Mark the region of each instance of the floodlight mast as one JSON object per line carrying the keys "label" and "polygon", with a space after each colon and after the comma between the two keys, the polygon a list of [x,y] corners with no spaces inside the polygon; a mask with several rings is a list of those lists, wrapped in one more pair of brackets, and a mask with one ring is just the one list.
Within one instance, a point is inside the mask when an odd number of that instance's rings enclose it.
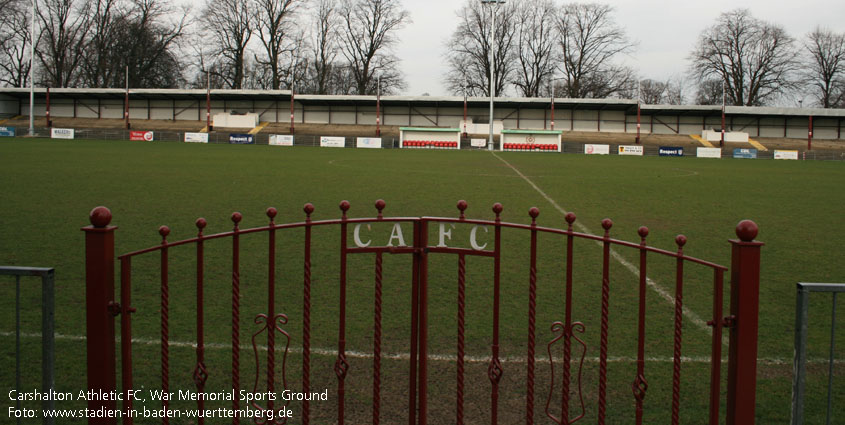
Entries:
{"label": "floodlight mast", "polygon": [[[481,0],[482,5],[487,4],[491,4],[490,56],[490,103],[489,126],[489,131],[488,150],[493,151],[494,149],[493,135],[494,131],[494,120],[495,74],[495,65],[494,67],[495,51],[494,47],[495,41],[495,13],[498,6],[505,3],[505,0]],[[496,5],[495,8],[491,5]]]}
{"label": "floodlight mast", "polygon": [[34,123],[34,59],[35,23],[36,1],[32,0],[31,11],[31,26],[30,30],[31,34],[30,47],[30,65],[29,76],[30,80],[29,125],[29,136],[35,136]]}

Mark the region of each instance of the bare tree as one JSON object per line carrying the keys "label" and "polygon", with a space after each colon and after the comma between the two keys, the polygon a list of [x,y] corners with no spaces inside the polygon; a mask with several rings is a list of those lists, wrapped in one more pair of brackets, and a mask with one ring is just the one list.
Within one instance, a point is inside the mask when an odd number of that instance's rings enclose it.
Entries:
{"label": "bare tree", "polygon": [[337,0],[319,0],[315,6],[312,16],[314,22],[312,26],[311,59],[310,70],[312,75],[309,79],[312,91],[317,94],[327,94],[332,93],[330,82],[333,68],[338,65],[336,61],[338,50],[338,34],[337,29],[338,23]]}
{"label": "bare tree", "polygon": [[540,0],[535,2],[523,1],[517,5],[516,41],[517,61],[513,83],[525,97],[539,97],[543,85],[549,85],[554,73],[553,53],[556,36],[555,31],[555,9],[550,0]]}
{"label": "bare tree", "polygon": [[183,72],[184,64],[179,53],[180,43],[185,36],[189,12],[189,8],[174,8],[169,3],[156,0],[133,0],[134,5],[121,31],[122,39],[127,40],[122,50],[126,52],[126,61],[129,68],[129,82],[132,87],[176,87],[184,84]]}
{"label": "bare tree", "polygon": [[664,104],[667,96],[668,84],[664,82],[651,79],[644,79],[639,82],[639,97],[641,102],[645,104]]}
{"label": "bare tree", "polygon": [[0,84],[8,85],[14,87],[23,87],[27,85],[30,68],[30,12],[22,0],[0,0],[0,50]]}
{"label": "bare tree", "polygon": [[634,44],[629,41],[623,29],[615,23],[612,16],[613,8],[607,5],[597,4],[576,4],[565,5],[559,13],[558,22],[559,41],[562,57],[561,71],[563,75],[565,94],[572,98],[603,98],[615,95],[623,90],[631,88],[635,77],[634,73],[630,68],[614,63],[619,56],[633,49]]}
{"label": "bare tree", "polygon": [[81,66],[80,78],[82,85],[92,87],[109,87],[117,80],[123,80],[124,71],[120,65],[123,61],[119,60],[127,53],[115,49],[116,32],[118,28],[116,22],[127,18],[126,11],[119,9],[118,0],[91,0],[89,23],[87,30],[86,54]]}
{"label": "bare tree", "polygon": [[695,103],[701,105],[721,105],[723,97],[723,84],[722,80],[715,78],[709,78],[698,83],[696,98]]}
{"label": "bare tree", "polygon": [[394,92],[405,87],[405,83],[398,65],[400,60],[390,50],[396,41],[395,31],[401,28],[409,19],[409,15],[398,0],[344,0],[340,9],[340,13],[344,29],[341,39],[341,50],[349,65],[356,84],[356,94],[374,94],[376,90],[376,73],[380,77],[382,93]]}
{"label": "bare tree", "polygon": [[255,0],[256,11],[255,24],[257,33],[263,47],[263,57],[255,59],[258,63],[269,68],[270,88],[277,89],[281,88],[283,60],[288,64],[291,60],[284,60],[285,53],[292,55],[297,43],[291,41],[291,34],[297,30],[292,19],[300,0]]}
{"label": "bare tree", "polygon": [[681,76],[676,76],[669,78],[666,82],[666,91],[664,101],[664,103],[672,105],[684,105],[686,100],[687,81]]}
{"label": "bare tree", "polygon": [[210,54],[220,64],[217,67],[213,62],[209,68],[220,73],[218,76],[228,88],[239,89],[244,87],[244,78],[247,53],[247,46],[253,34],[254,28],[254,15],[250,10],[248,0],[207,0],[202,19],[206,25],[209,36],[213,41]]}
{"label": "bare tree", "polygon": [[703,31],[696,46],[690,55],[692,74],[701,83],[715,78],[725,82],[727,102],[734,105],[758,106],[763,105],[794,85],[792,75],[796,69],[796,52],[793,46],[793,40],[782,27],[756,19],[745,8],[722,13],[714,25]]}
{"label": "bare tree", "polygon": [[79,68],[85,56],[85,47],[87,43],[86,33],[89,28],[89,10],[92,4],[85,0],[80,1],[72,0],[43,0],[36,12],[36,19],[40,22],[41,33],[36,54],[41,65],[42,80],[45,85],[55,87],[66,87],[77,84],[79,80]]}
{"label": "bare tree", "polygon": [[[447,43],[447,52],[448,72],[446,76],[446,84],[450,91],[457,94],[467,94],[471,96],[490,96],[490,50],[495,50],[495,74],[494,89],[497,94],[503,93],[514,74],[514,46],[517,24],[515,11],[517,1],[497,6],[484,6],[476,0],[467,0],[464,6],[458,13],[460,22]],[[490,46],[490,10],[486,7],[497,7],[496,24],[494,46]]]}
{"label": "bare tree", "polygon": [[806,37],[805,46],[810,55],[810,65],[805,72],[808,82],[812,86],[819,105],[824,108],[840,108],[845,107],[845,34],[838,34],[826,29],[817,28]]}

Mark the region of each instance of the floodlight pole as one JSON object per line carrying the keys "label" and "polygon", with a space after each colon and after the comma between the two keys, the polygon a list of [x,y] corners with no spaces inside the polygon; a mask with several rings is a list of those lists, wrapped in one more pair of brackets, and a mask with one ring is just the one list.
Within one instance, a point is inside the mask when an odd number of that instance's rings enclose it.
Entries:
{"label": "floodlight pole", "polygon": [[554,114],[555,110],[555,98],[556,92],[555,94],[556,88],[553,81],[555,81],[553,78],[552,83],[552,88],[551,107],[550,128],[550,130],[554,130],[555,120]]}
{"label": "floodlight pole", "polygon": [[293,81],[292,81],[290,86],[291,90],[290,99],[290,134],[294,134],[295,130],[294,117],[295,117],[294,110],[295,88]]}
{"label": "floodlight pole", "polygon": [[377,77],[377,91],[376,116],[376,137],[380,137],[380,73]]}
{"label": "floodlight pole", "polygon": [[[295,90],[295,74],[296,56],[292,55],[291,59],[290,74],[291,78],[290,89],[291,93],[290,94],[290,133],[292,136],[295,132],[295,126],[294,122],[295,116],[294,110]],[[303,111],[304,114],[304,108]]]}
{"label": "floodlight pole", "polygon": [[721,127],[720,148],[724,147],[725,133],[725,111],[726,105],[725,107],[726,102],[725,83],[726,82],[722,81],[722,97],[721,120]]}
{"label": "floodlight pole", "polygon": [[[491,4],[490,52],[490,103],[489,126],[489,131],[488,150],[494,150],[493,136],[494,130],[494,120],[495,74],[495,67],[494,63],[495,57],[495,50],[494,46],[495,42],[495,12],[499,5],[505,3],[505,0],[481,0],[481,4]],[[495,8],[491,5],[496,4]]]}
{"label": "floodlight pole", "polygon": [[36,0],[32,0],[31,22],[30,65],[29,75],[30,81],[29,124],[29,136],[35,136],[34,123],[34,58],[35,24]]}

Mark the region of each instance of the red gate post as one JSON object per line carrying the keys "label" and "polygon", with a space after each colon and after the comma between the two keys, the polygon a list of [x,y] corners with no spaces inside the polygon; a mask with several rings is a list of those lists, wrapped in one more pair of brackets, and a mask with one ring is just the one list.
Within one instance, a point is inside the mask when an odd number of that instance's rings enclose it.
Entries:
{"label": "red gate post", "polygon": [[727,425],[754,425],[755,419],[757,352],[760,267],[760,249],[763,243],[754,241],[758,233],[758,227],[753,221],[743,220],[736,226],[736,233],[740,240],[730,240],[732,247],[731,276],[731,315],[724,324],[731,327],[729,352],[727,410]]}
{"label": "red gate post", "polygon": [[[119,311],[119,307],[114,301],[114,232],[118,227],[109,226],[112,217],[110,211],[105,207],[100,206],[93,209],[90,213],[89,218],[91,225],[81,228],[85,232],[86,308],[87,363],[87,386],[89,393],[93,393],[94,397],[89,396],[88,409],[112,411],[116,410],[116,403],[111,396],[116,390],[115,322],[114,318]],[[88,421],[89,425],[109,424],[113,425],[117,422],[116,418],[103,417],[99,418],[90,417]]]}

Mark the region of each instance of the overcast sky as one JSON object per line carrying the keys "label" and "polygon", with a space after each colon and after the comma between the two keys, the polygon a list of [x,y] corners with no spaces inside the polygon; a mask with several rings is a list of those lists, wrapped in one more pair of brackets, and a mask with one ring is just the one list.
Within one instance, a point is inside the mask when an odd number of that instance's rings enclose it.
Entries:
{"label": "overcast sky", "polygon": [[[687,57],[702,30],[714,23],[720,13],[738,8],[748,8],[753,16],[783,26],[792,37],[800,40],[817,26],[826,27],[840,33],[845,32],[845,0],[796,0],[786,1],[758,0],[700,0],[696,1],[646,0],[598,1],[615,7],[615,20],[638,45],[635,52],[624,59],[628,64],[638,70],[642,78],[664,79],[685,73],[688,66]],[[442,81],[447,69],[443,62],[445,44],[457,22],[457,11],[465,4],[465,0],[401,0],[413,20],[398,34],[400,42],[397,49],[408,84],[407,95],[420,95],[427,93],[433,96],[449,95]],[[555,0],[559,5],[564,2]]]}

